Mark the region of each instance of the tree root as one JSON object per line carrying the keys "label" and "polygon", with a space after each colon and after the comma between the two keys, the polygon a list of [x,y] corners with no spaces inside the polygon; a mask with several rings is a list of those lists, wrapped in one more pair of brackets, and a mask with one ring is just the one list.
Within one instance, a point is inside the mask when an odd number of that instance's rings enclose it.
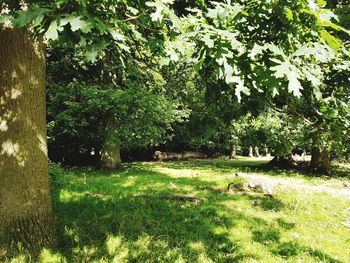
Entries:
{"label": "tree root", "polygon": [[189,196],[171,195],[158,196],[150,195],[135,195],[135,197],[150,198],[157,198],[161,200],[165,200],[180,201],[186,202],[186,201],[190,202],[194,202],[195,204],[199,204],[203,203],[203,199],[202,199],[195,197]]}
{"label": "tree root", "polygon": [[270,193],[256,192],[249,188],[232,189],[231,187],[233,183],[229,183],[227,187],[225,188],[215,188],[208,186],[205,189],[212,192],[225,193],[230,194],[241,195],[245,195],[260,196],[262,195],[266,197],[273,198],[273,195]]}

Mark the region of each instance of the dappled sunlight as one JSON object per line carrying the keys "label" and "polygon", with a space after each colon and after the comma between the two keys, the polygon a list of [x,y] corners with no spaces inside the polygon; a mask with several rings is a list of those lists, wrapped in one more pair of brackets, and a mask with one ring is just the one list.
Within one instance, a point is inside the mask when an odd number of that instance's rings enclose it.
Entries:
{"label": "dappled sunlight", "polygon": [[6,132],[8,130],[8,126],[6,121],[4,120],[2,120],[1,116],[0,119],[0,132]]}
{"label": "dappled sunlight", "polygon": [[1,64],[0,69],[0,164],[0,212],[1,216],[0,233],[1,245],[5,244],[11,247],[7,250],[12,252],[12,247],[19,250],[30,247],[33,251],[47,245],[52,245],[54,241],[54,227],[47,168],[48,163],[46,145],[45,96],[45,66],[43,45],[29,38],[25,30],[2,28],[0,32],[0,44],[1,48],[0,57]]}
{"label": "dappled sunlight", "polygon": [[3,142],[1,146],[0,156],[1,155],[6,155],[9,157],[13,158],[17,161],[18,165],[23,167],[25,164],[26,159],[25,155],[26,156],[20,147],[18,143],[15,143],[10,140],[6,140],[8,141]]}
{"label": "dappled sunlight", "polygon": [[122,262],[126,261],[129,255],[129,251],[128,247],[125,244],[124,245],[121,237],[117,236],[108,235],[106,242],[106,247],[107,251],[110,256],[113,256],[113,262]]}
{"label": "dappled sunlight", "polygon": [[[128,165],[118,172],[109,172],[83,169],[73,170],[66,174],[67,180],[59,179],[60,184],[55,188],[54,195],[60,198],[53,200],[58,222],[59,242],[61,247],[70,248],[65,253],[64,257],[67,262],[77,260],[111,262],[143,261],[158,262],[249,262],[253,261],[264,262],[281,262],[287,259],[292,261],[313,262],[324,259],[333,262],[344,262],[341,258],[348,259],[348,255],[340,255],[336,249],[346,250],[347,245],[346,238],[350,232],[340,225],[335,229],[334,224],[342,222],[347,215],[335,216],[350,205],[337,197],[322,196],[316,193],[307,193],[293,189],[286,191],[278,190],[273,198],[250,194],[229,194],[225,192],[214,192],[206,190],[205,186],[226,186],[233,169],[209,168],[211,178],[206,177],[206,170],[192,170],[197,176],[191,176],[191,170],[186,163],[181,167],[177,162],[167,164],[171,167],[167,170],[165,164],[142,164]],[[196,205],[189,201],[170,199],[162,199],[163,196],[192,196],[201,198],[204,202]],[[216,160],[206,161],[206,168],[218,166]],[[186,176],[180,177],[183,168]],[[338,232],[341,227],[343,232]]]}
{"label": "dappled sunlight", "polygon": [[62,202],[67,202],[65,203],[72,202],[76,202],[85,197],[85,193],[74,192],[66,190],[62,190],[59,195],[59,200]]}
{"label": "dappled sunlight", "polygon": [[[135,179],[134,177],[129,176],[126,181],[127,182],[122,183],[121,186],[124,187],[130,187],[134,185],[136,180]],[[118,185],[117,183],[116,186]]]}

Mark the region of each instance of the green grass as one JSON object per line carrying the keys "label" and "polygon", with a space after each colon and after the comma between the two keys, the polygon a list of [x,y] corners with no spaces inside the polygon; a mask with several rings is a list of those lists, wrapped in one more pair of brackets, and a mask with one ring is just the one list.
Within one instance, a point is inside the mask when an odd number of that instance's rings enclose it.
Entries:
{"label": "green grass", "polygon": [[[322,184],[327,181],[335,185],[350,181],[350,172],[343,167],[336,179],[318,178],[297,171],[277,170],[266,170],[259,165],[266,161],[242,159],[230,161],[226,160],[210,160],[190,162],[138,163],[126,164],[120,172],[86,169],[68,170],[63,173],[57,172],[53,180],[53,202],[57,225],[58,239],[58,248],[54,250],[44,250],[37,260],[43,262],[285,262],[350,262],[350,229],[340,224],[350,217],[344,210],[350,206],[350,199],[324,192],[315,192],[294,188],[277,190],[273,199],[249,194],[242,195],[213,192],[206,190],[206,186],[217,187],[225,187],[237,171],[275,178],[296,178],[306,185]],[[178,195],[193,196],[203,199],[203,203],[197,205],[191,202],[160,199],[159,196]],[[17,262],[29,261],[29,257],[21,256],[12,261]]]}

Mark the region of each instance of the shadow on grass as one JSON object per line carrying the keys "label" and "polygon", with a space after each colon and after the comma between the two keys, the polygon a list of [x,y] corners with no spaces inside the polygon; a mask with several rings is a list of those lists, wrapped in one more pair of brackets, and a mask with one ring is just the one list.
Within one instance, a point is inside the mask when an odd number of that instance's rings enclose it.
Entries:
{"label": "shadow on grass", "polygon": [[[305,252],[316,259],[321,259],[327,262],[339,262],[328,255],[296,243],[284,243],[280,241],[281,231],[291,230],[295,226],[278,218],[276,222],[269,222],[256,216],[250,216],[238,209],[223,213],[228,210],[222,201],[239,201],[258,199],[260,208],[269,211],[279,211],[285,208],[281,201],[264,197],[252,197],[248,195],[231,195],[224,193],[214,193],[204,190],[204,186],[216,184],[195,178],[174,178],[162,173],[153,171],[147,164],[127,166],[120,172],[82,169],[70,173],[69,180],[55,186],[53,193],[54,207],[56,217],[59,241],[58,252],[64,255],[69,262],[115,261],[120,262],[173,262],[183,260],[189,262],[203,262],[210,259],[216,262],[235,262],[247,260],[261,260],[257,255],[244,252],[241,243],[233,241],[226,229],[233,229],[240,223],[244,222],[252,234],[252,241],[263,244],[272,254],[285,258],[294,256],[301,252]],[[195,195],[204,199],[204,203],[200,205],[194,205],[189,202],[180,202],[172,200],[163,200],[158,197],[174,194]],[[185,164],[171,163],[165,163],[166,167],[201,169],[207,167],[210,163],[198,163],[190,162]],[[229,169],[224,165],[219,163],[223,169]]]}
{"label": "shadow on grass", "polygon": [[[82,197],[79,201],[56,204],[56,213],[58,217],[59,246],[69,261],[74,261],[82,257],[90,261],[97,260],[107,256],[114,257],[119,253],[110,253],[106,242],[109,236],[116,237],[124,244],[116,244],[127,249],[128,253],[127,260],[141,262],[149,260],[153,262],[172,262],[184,257],[191,262],[199,260],[201,254],[215,260],[232,262],[241,260],[247,257],[254,259],[254,255],[246,255],[239,252],[240,248],[238,244],[231,242],[226,234],[215,233],[215,227],[231,227],[236,223],[230,217],[219,215],[216,209],[209,206],[187,207],[182,203],[158,199],[155,193],[154,198],[130,197],[121,198],[115,197],[105,199],[90,197]],[[140,248],[138,243],[143,242],[142,237],[152,240],[146,247]],[[88,248],[92,250],[87,254],[83,252]],[[75,251],[70,249],[75,247]]]}
{"label": "shadow on grass", "polygon": [[271,227],[267,228],[256,231],[253,232],[253,240],[254,240],[268,247],[269,250],[274,254],[283,258],[288,259],[295,256],[303,254],[307,254],[317,260],[320,260],[321,262],[338,263],[342,262],[319,250],[310,248],[311,247],[304,246],[295,241],[289,242],[280,242],[281,234],[279,229]]}
{"label": "shadow on grass", "polygon": [[[154,262],[172,262],[184,258],[190,261],[195,261],[206,257],[223,261],[236,261],[244,259],[245,257],[254,258],[254,255],[247,255],[238,252],[240,246],[231,242],[226,234],[215,233],[215,227],[230,227],[234,225],[234,221],[229,217],[218,214],[217,207],[210,205],[193,206],[185,202],[159,199],[163,195],[176,194],[173,189],[167,188],[172,181],[178,188],[191,187],[195,190],[200,189],[209,182],[185,178],[178,179],[169,177],[164,174],[148,170],[143,166],[134,166],[131,170],[125,169],[119,173],[90,171],[88,177],[84,178],[86,171],[82,170],[77,171],[79,181],[55,189],[53,193],[59,238],[59,249],[69,261],[79,261],[83,258],[88,261],[92,261],[107,257],[107,261],[120,255],[118,251],[111,252],[107,245],[109,236],[117,239],[124,251],[128,251],[125,260],[137,262],[149,261]],[[141,242],[140,237],[152,240],[146,247],[141,249],[135,246]],[[143,195],[147,193],[147,199]]]}
{"label": "shadow on grass", "polygon": [[248,194],[248,197],[255,205],[260,207],[264,210],[269,211],[280,211],[285,208],[285,204],[280,200],[275,198],[271,198],[262,196],[249,196]]}

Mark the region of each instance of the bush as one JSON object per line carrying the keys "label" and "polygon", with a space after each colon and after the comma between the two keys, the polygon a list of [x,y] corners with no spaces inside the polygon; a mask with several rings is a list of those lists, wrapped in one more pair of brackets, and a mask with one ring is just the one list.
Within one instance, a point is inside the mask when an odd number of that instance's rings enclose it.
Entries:
{"label": "bush", "polygon": [[65,172],[60,163],[49,163],[48,172],[49,170],[49,180],[50,184],[52,187],[53,188],[60,187],[58,186],[62,185],[63,178],[65,174]]}

